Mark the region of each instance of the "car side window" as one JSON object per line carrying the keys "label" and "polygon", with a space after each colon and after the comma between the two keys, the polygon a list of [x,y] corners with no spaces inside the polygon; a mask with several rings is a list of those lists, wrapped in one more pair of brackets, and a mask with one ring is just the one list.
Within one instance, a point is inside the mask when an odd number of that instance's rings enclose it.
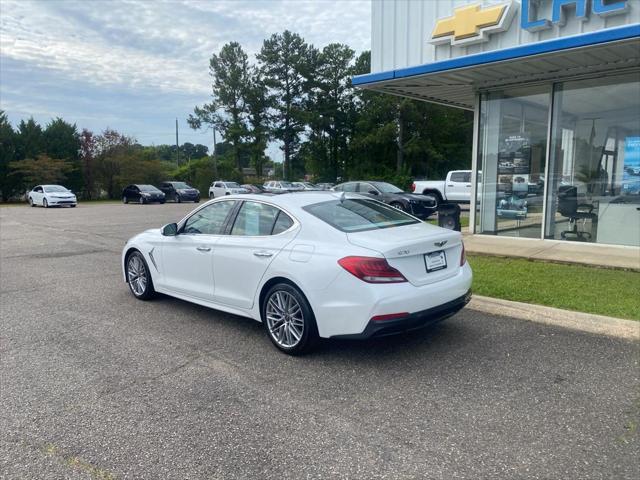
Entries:
{"label": "car side window", "polygon": [[353,182],[349,183],[347,183],[342,185],[342,190],[340,191],[349,192],[356,192],[357,190],[357,183]]}
{"label": "car side window", "polygon": [[42,193],[43,192],[43,188],[40,186],[37,187],[33,190],[38,193]]}
{"label": "car side window", "polygon": [[372,191],[377,191],[371,184],[367,183],[359,183],[359,187],[358,192],[361,193],[368,194]]}
{"label": "car side window", "polygon": [[256,236],[265,236],[271,234],[279,209],[273,206],[257,202],[245,201],[242,206],[235,220],[231,233],[233,235]]}
{"label": "car side window", "polygon": [[211,204],[199,210],[190,217],[187,220],[182,231],[187,234],[195,234],[218,235],[222,234],[226,219],[237,201],[223,201]]}
{"label": "car side window", "polygon": [[289,229],[293,224],[293,220],[286,214],[282,211],[279,211],[277,218],[272,230],[271,234],[276,235],[285,231]]}
{"label": "car side window", "polygon": [[464,172],[454,172],[451,174],[450,181],[453,182],[464,182],[468,180],[465,180],[465,176]]}
{"label": "car side window", "polygon": [[470,183],[471,181],[471,172],[464,172],[463,176],[463,180],[462,181],[466,183]]}
{"label": "car side window", "polygon": [[214,187],[217,188],[223,188],[222,184],[220,183],[215,183]]}

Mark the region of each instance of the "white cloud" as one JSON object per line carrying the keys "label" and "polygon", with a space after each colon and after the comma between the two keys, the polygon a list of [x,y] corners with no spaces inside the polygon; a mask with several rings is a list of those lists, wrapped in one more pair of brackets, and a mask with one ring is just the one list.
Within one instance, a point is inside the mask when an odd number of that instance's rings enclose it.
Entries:
{"label": "white cloud", "polygon": [[1,56],[30,65],[62,73],[70,79],[104,87],[117,86],[125,88],[209,94],[208,58],[226,42],[237,40],[251,53],[257,52],[263,39],[273,33],[288,29],[298,32],[308,41],[318,46],[337,41],[349,44],[358,51],[368,48],[370,1],[222,1],[218,2],[196,1],[168,1],[158,2],[131,0],[116,2],[2,0],[1,30],[0,47]]}

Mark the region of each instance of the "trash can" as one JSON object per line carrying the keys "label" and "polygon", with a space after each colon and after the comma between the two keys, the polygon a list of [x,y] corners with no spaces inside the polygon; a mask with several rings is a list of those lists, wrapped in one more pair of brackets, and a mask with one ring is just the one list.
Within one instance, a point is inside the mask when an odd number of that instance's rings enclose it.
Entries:
{"label": "trash can", "polygon": [[449,203],[443,203],[438,206],[438,225],[441,227],[457,231],[461,231],[461,225],[460,220],[461,210],[459,204]]}

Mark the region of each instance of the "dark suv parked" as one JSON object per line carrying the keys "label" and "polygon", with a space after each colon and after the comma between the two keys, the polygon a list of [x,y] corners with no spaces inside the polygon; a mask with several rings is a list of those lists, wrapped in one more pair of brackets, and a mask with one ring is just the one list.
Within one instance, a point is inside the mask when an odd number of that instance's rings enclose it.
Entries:
{"label": "dark suv parked", "polygon": [[179,181],[166,181],[161,184],[159,188],[165,195],[167,200],[175,201],[179,203],[185,201],[192,201],[196,203],[200,202],[200,191],[183,182]]}

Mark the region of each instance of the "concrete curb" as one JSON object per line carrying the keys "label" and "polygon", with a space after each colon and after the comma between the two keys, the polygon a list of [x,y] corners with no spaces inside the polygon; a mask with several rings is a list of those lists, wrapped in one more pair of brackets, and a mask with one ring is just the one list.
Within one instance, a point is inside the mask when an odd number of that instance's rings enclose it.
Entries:
{"label": "concrete curb", "polygon": [[481,312],[509,317],[591,333],[636,341],[640,339],[640,321],[627,320],[592,314],[571,311],[544,306],[474,295],[467,307]]}

